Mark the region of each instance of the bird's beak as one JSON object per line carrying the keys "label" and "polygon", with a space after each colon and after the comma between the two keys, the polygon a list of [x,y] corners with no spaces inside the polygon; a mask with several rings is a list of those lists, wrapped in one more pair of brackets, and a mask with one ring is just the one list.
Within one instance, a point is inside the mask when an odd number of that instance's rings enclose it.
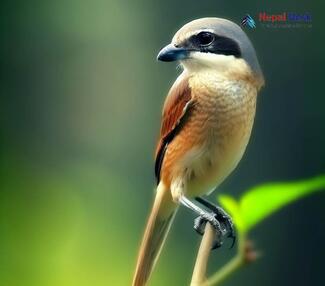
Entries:
{"label": "bird's beak", "polygon": [[184,59],[188,57],[189,51],[186,49],[181,47],[177,47],[173,44],[169,44],[160,51],[157,57],[157,60],[166,62],[170,62]]}

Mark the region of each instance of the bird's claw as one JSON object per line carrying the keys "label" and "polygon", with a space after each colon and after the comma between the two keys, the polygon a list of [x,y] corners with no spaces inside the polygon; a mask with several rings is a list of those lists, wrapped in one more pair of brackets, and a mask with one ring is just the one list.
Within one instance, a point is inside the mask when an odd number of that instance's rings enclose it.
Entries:
{"label": "bird's claw", "polygon": [[206,213],[194,219],[194,229],[201,235],[203,235],[206,224],[208,222],[212,225],[216,232],[216,238],[213,244],[212,249],[220,248],[223,243],[222,237],[226,234],[226,229],[222,227],[220,223],[216,218],[215,214],[213,213]]}
{"label": "bird's claw", "polygon": [[[228,234],[227,237],[232,239],[232,243],[230,247],[231,249],[234,245],[236,240],[236,236],[234,226],[232,219],[222,208],[218,207],[215,208],[218,210],[218,214],[216,214],[217,217],[220,222],[224,225],[226,229]],[[219,217],[218,215],[219,213]]]}
{"label": "bird's claw", "polygon": [[235,233],[233,223],[231,218],[223,209],[219,207],[215,207],[212,213],[207,212],[198,217],[194,221],[194,229],[201,235],[203,236],[206,223],[209,222],[213,226],[216,231],[216,238],[211,249],[215,249],[221,247],[223,243],[223,238],[227,235],[228,238],[232,238],[232,244],[230,248],[234,246],[236,235],[235,237]]}

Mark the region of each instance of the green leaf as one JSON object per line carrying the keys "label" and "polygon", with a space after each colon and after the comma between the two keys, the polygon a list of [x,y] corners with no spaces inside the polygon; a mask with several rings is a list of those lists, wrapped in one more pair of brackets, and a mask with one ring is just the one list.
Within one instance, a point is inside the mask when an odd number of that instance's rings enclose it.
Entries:
{"label": "green leaf", "polygon": [[221,204],[233,219],[236,226],[239,231],[243,230],[244,228],[243,221],[242,223],[241,215],[238,202],[231,196],[227,195],[220,195],[219,194],[218,199]]}
{"label": "green leaf", "polygon": [[325,188],[325,176],[320,176],[312,179],[302,181],[285,183],[270,183],[255,187],[244,194],[241,198],[239,203],[241,216],[245,224],[246,231],[250,229],[258,223],[282,207],[302,197],[317,191],[324,190]]}
{"label": "green leaf", "polygon": [[276,183],[270,183],[257,186],[243,194],[243,195],[238,203],[233,197],[225,195],[219,195],[218,200],[225,209],[233,218],[238,230],[243,231],[248,231],[257,224],[270,215],[282,207],[298,199],[317,191],[325,190],[325,176],[321,176],[306,180],[294,182]]}

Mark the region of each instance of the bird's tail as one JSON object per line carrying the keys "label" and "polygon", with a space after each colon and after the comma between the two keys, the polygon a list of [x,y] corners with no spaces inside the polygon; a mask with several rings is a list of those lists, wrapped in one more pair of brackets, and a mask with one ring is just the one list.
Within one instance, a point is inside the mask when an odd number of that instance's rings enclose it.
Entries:
{"label": "bird's tail", "polygon": [[150,275],[157,260],[174,217],[177,208],[177,204],[173,203],[170,191],[164,187],[162,183],[157,186],[157,191],[153,206],[148,220],[143,238],[141,244],[136,266],[135,274],[134,274],[132,286],[144,286],[148,280]]}

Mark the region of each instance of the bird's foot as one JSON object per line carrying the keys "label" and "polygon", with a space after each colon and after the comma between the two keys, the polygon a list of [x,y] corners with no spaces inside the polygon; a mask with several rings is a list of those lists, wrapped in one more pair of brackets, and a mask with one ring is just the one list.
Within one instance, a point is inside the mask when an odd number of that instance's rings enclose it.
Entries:
{"label": "bird's foot", "polygon": [[232,239],[231,249],[234,245],[236,236],[235,237],[235,232],[233,223],[231,217],[220,207],[216,206],[202,198],[196,198],[196,200],[213,212],[211,213],[208,212],[196,218],[194,222],[194,228],[199,234],[203,235],[206,223],[207,222],[211,223],[211,225],[215,228],[216,232],[216,239],[213,245],[212,249],[218,248],[223,244],[223,240],[225,236]]}
{"label": "bird's foot", "polygon": [[226,229],[222,227],[221,223],[217,220],[215,214],[213,213],[205,213],[207,214],[197,217],[194,221],[194,228],[199,234],[203,235],[204,233],[205,227],[207,222],[209,222],[214,228],[216,232],[216,237],[211,249],[215,249],[221,247],[223,243],[223,238],[226,232]]}

